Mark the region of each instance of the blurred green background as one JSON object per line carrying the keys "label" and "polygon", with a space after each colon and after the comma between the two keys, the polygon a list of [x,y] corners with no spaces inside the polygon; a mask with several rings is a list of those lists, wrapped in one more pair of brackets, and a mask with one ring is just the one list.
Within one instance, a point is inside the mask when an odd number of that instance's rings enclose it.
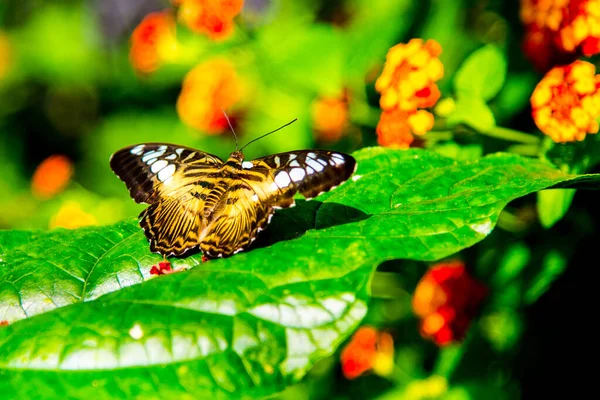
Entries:
{"label": "blurred green background", "polygon": [[[229,60],[248,87],[242,106],[231,113],[242,144],[297,117],[300,121],[244,150],[248,158],[302,148],[330,148],[349,152],[376,143],[375,127],[379,117],[378,96],[373,87],[390,46],[415,38],[434,39],[441,44],[445,76],[439,84],[443,97],[451,96],[454,72],[472,51],[490,42],[503,50],[508,60],[508,73],[503,90],[490,104],[498,124],[527,132],[535,132],[527,100],[541,75],[535,72],[521,52],[522,27],[518,18],[519,1],[483,0],[388,1],[384,0],[310,0],[301,2],[278,0],[246,0],[232,37],[218,43],[177,24],[178,52],[150,74],[136,73],[129,59],[131,33],[147,14],[174,7],[170,2],[157,0],[68,0],[48,2],[40,0],[3,0],[0,5],[0,229],[21,229],[108,224],[136,216],[144,207],[133,203],[123,185],[108,168],[109,155],[125,145],[142,142],[168,142],[191,146],[226,158],[236,145],[228,129],[214,135],[183,123],[176,107],[185,75],[196,65],[217,56]],[[366,322],[393,330],[396,344],[396,363],[410,375],[425,378],[434,371],[452,371],[454,382],[441,398],[525,398],[580,390],[594,369],[580,363],[593,347],[590,323],[595,319],[591,306],[597,302],[588,270],[597,227],[596,193],[580,192],[566,217],[550,230],[543,229],[531,216],[535,195],[512,204],[499,227],[486,241],[462,255],[480,276],[488,276],[491,263],[498,269],[493,282],[487,282],[496,292],[475,324],[465,346],[439,350],[419,337],[406,288],[414,287],[425,267],[404,261],[382,265],[375,281],[373,304]],[[370,375],[350,382],[326,366],[314,370],[305,383],[283,393],[285,398],[438,398],[424,391],[406,392],[407,376],[396,381]],[[431,149],[464,158],[507,148],[503,142],[469,138],[431,145]],[[340,132],[330,136],[319,130],[320,117],[314,108],[321,99],[338,99],[345,109]],[[50,166],[69,178],[50,194],[41,194],[32,177],[42,162],[55,155],[66,156]]]}

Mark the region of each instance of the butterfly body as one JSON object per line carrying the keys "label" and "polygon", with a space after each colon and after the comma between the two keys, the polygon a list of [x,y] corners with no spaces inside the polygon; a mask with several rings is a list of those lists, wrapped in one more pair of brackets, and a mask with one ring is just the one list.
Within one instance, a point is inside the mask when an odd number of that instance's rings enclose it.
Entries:
{"label": "butterfly body", "polygon": [[191,250],[199,248],[205,256],[213,258],[229,256],[247,248],[268,225],[276,209],[290,207],[295,204],[294,195],[299,192],[308,199],[339,185],[350,177],[356,166],[355,160],[349,155],[330,151],[304,150],[277,154],[246,162],[241,151],[234,151],[225,162],[216,156],[194,149],[171,144],[149,143],[126,147],[113,154],[110,161],[111,168],[126,184],[135,202],[150,204],[140,215],[140,224],[150,242],[150,250],[165,255],[180,256]]}

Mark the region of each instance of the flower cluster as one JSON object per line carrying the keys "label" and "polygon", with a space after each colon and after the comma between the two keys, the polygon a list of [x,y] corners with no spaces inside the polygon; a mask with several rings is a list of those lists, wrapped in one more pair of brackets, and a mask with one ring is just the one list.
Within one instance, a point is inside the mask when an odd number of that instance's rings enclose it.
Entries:
{"label": "flower cluster", "polygon": [[33,174],[31,186],[32,193],[38,198],[47,199],[52,197],[64,190],[68,184],[73,173],[73,165],[69,158],[63,155],[52,155],[40,163]]}
{"label": "flower cluster", "polygon": [[444,346],[463,339],[480,305],[487,293],[486,287],[470,276],[461,262],[452,262],[439,264],[429,269],[417,285],[412,302],[414,313],[421,319],[420,330],[423,337],[430,339],[439,346]]}
{"label": "flower cluster", "polygon": [[399,44],[393,47],[388,51],[384,68],[375,85],[376,90],[381,93],[380,104],[383,112],[377,127],[378,141],[380,145],[397,148],[408,148],[414,139],[413,134],[422,135],[432,129],[434,121],[433,114],[421,109],[434,106],[441,94],[435,82],[443,78],[444,68],[438,57],[441,52],[441,47],[436,41],[432,40],[425,42],[421,39],[413,39],[407,44]]}
{"label": "flower cluster", "polygon": [[192,127],[208,134],[218,134],[227,129],[228,124],[222,110],[226,110],[241,100],[243,93],[243,87],[234,67],[227,59],[213,59],[200,64],[195,67],[185,76],[177,103],[177,111],[183,122]]}
{"label": "flower cluster", "polygon": [[354,379],[369,371],[372,371],[381,376],[387,376],[391,374],[393,367],[393,358],[394,350],[393,339],[389,333],[379,331],[373,327],[363,326],[358,329],[354,334],[351,340],[342,351],[341,358],[342,372],[347,379]]}
{"label": "flower cluster", "polygon": [[524,51],[538,69],[546,71],[555,64],[570,62],[580,55],[591,56],[600,52],[600,3],[596,0],[521,0],[520,15],[526,29],[524,41]]}
{"label": "flower cluster", "polygon": [[167,60],[173,58],[177,50],[178,44],[175,34],[175,20],[170,10],[166,10],[148,14],[135,29],[131,37],[131,44],[129,56],[130,60],[135,70],[140,73],[147,74],[155,71]]}
{"label": "flower cluster", "polygon": [[576,61],[569,65],[556,67],[550,70],[537,85],[531,97],[532,113],[535,123],[542,132],[549,136],[556,142],[582,141],[588,133],[598,133],[599,126],[596,120],[600,115],[600,75],[596,75],[594,65],[583,61]]}
{"label": "flower cluster", "polygon": [[181,21],[192,30],[199,33],[205,34],[213,40],[221,40],[230,36],[233,31],[233,18],[237,16],[241,11],[244,4],[244,0],[180,0],[176,2],[179,6],[178,16]]}
{"label": "flower cluster", "polygon": [[348,95],[345,93],[340,96],[328,97],[321,97],[315,100],[312,105],[312,110],[313,128],[316,138],[324,142],[335,142],[341,139],[347,124],[349,112],[348,103]]}

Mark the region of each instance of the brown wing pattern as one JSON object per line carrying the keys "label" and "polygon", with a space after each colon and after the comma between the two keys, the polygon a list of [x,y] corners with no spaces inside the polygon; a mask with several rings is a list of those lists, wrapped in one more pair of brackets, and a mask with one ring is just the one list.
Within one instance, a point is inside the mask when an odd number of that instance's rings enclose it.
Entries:
{"label": "brown wing pattern", "polygon": [[181,255],[198,245],[203,223],[201,212],[207,198],[214,185],[213,181],[204,177],[208,175],[214,175],[219,172],[222,162],[218,157],[193,149],[175,145],[156,143],[131,146],[118,151],[111,157],[110,164],[114,172],[124,181],[130,192],[131,197],[137,202],[150,203],[149,207],[140,214],[140,224],[150,242],[151,251],[167,255]]}
{"label": "brown wing pattern", "polygon": [[[193,178],[211,172],[217,171],[223,163],[219,157],[194,149],[176,145],[163,143],[146,143],[127,147],[118,151],[111,156],[110,163],[111,168],[126,185],[129,190],[131,196],[136,202],[152,204],[158,201],[165,196],[170,196],[172,191],[176,191],[190,182],[187,177]],[[182,173],[185,166],[185,174]]]}
{"label": "brown wing pattern", "polygon": [[295,204],[293,197],[298,192],[306,198],[311,199],[322,193],[330,190],[338,186],[349,178],[355,170],[357,161],[351,156],[343,153],[318,150],[304,150],[277,154],[255,160],[248,164],[244,163],[240,178],[252,188],[253,192],[257,194],[260,201],[274,208],[290,207]]}

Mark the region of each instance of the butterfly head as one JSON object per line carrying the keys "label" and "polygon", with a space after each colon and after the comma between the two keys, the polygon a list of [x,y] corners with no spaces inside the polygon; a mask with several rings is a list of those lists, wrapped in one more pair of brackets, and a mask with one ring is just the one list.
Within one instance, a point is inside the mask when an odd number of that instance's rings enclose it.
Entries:
{"label": "butterfly head", "polygon": [[244,160],[244,156],[242,152],[243,151],[237,150],[233,152],[232,152],[229,157],[225,163],[227,165],[229,165],[235,167],[241,168],[242,164]]}

